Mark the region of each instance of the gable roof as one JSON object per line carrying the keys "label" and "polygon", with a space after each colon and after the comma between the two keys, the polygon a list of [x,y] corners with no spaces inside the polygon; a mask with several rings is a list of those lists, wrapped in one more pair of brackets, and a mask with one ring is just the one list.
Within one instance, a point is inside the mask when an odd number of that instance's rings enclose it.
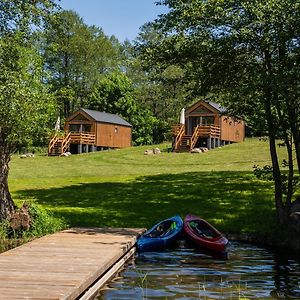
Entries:
{"label": "gable roof", "polygon": [[82,108],[78,111],[81,111],[88,115],[94,120],[98,122],[115,124],[120,125],[126,126],[128,127],[132,127],[132,125],[119,116],[118,115],[109,113],[92,110],[83,108]]}
{"label": "gable roof", "polygon": [[226,112],[226,109],[218,104],[214,102],[206,100],[200,100],[198,101],[192,105],[188,107],[186,111],[191,112],[198,108],[201,104],[204,106],[208,107],[206,108],[210,107],[215,111],[218,113],[222,113]]}

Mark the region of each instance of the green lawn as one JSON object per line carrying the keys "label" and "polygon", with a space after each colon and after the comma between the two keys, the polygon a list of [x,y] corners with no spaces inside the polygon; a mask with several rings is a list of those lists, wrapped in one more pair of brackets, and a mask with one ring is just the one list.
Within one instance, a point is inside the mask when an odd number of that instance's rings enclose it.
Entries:
{"label": "green lawn", "polygon": [[257,180],[252,174],[253,164],[262,165],[270,163],[268,148],[268,143],[249,138],[245,143],[231,145],[200,154],[178,153],[169,153],[165,151],[169,145],[165,144],[157,146],[164,152],[159,155],[145,156],[143,150],[152,148],[148,146],[61,157],[38,156],[34,158],[21,159],[17,156],[13,156],[10,166],[9,184],[12,195],[16,202],[20,203],[24,200],[34,199],[45,208],[64,218],[72,226],[148,227],[158,220],[177,214],[183,216],[188,213],[197,214],[211,222],[224,232],[257,232],[258,224],[262,233],[273,227],[274,217],[273,193],[271,184]]}

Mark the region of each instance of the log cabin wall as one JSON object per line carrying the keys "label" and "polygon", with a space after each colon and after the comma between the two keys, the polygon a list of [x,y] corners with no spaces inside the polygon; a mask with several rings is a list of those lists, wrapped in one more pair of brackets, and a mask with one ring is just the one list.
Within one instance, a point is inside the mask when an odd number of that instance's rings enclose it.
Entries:
{"label": "log cabin wall", "polygon": [[245,125],[244,121],[240,120],[234,120],[233,118],[225,116],[221,116],[221,140],[233,142],[243,142],[245,137]]}
{"label": "log cabin wall", "polygon": [[97,123],[96,138],[96,145],[102,147],[121,148],[130,147],[131,145],[131,128],[129,127],[124,126],[115,124],[101,123]]}

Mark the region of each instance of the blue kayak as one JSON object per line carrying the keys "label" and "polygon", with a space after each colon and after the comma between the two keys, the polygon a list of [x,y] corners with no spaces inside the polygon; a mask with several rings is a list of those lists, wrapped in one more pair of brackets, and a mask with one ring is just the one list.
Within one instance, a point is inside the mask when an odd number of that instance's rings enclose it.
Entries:
{"label": "blue kayak", "polygon": [[158,251],[162,250],[171,246],[177,238],[183,229],[183,221],[180,216],[174,216],[170,218],[162,221],[158,223],[144,233],[137,241],[137,249],[139,252],[152,251]]}

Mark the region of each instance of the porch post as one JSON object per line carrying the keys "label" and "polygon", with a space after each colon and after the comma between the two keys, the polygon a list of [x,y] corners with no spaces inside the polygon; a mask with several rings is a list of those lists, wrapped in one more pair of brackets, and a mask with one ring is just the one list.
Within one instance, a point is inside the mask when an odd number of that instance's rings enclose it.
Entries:
{"label": "porch post", "polygon": [[82,144],[78,144],[78,154],[81,154],[82,152]]}
{"label": "porch post", "polygon": [[211,147],[211,139],[209,136],[207,139],[207,147],[210,151]]}

